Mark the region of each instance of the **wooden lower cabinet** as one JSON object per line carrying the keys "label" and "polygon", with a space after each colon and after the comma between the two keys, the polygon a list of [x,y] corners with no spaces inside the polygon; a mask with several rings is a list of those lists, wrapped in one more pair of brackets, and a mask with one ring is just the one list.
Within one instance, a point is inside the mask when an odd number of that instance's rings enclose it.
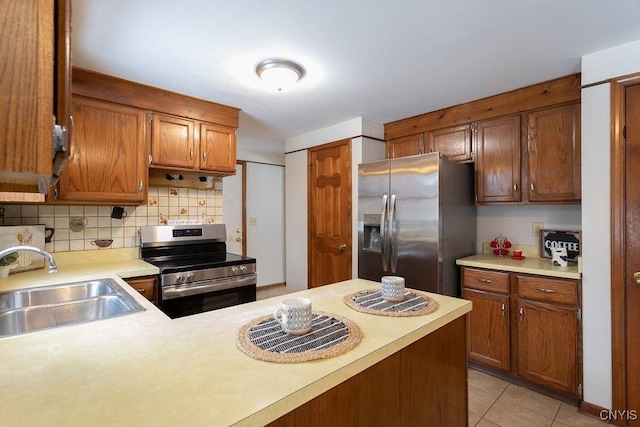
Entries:
{"label": "wooden lower cabinet", "polygon": [[128,284],[146,298],[153,303],[157,305],[157,296],[158,276],[142,276],[138,277],[128,278],[124,279]]}
{"label": "wooden lower cabinet", "polygon": [[466,318],[462,317],[446,325],[306,403],[269,424],[270,427],[287,427],[310,426],[318,427],[355,426],[404,426],[408,427],[439,426],[465,426],[468,422],[467,370],[465,344]]}
{"label": "wooden lower cabinet", "polygon": [[[468,354],[469,360],[487,367],[500,370],[514,377],[524,379],[574,398],[581,398],[582,388],[581,333],[580,280],[512,273],[501,271],[463,267],[463,298],[473,301],[473,309],[468,318]],[[503,283],[507,276],[508,284]]]}
{"label": "wooden lower cabinet", "polygon": [[469,355],[469,359],[508,372],[510,368],[509,309],[509,296],[472,289],[463,289],[463,298],[473,302],[473,310],[468,317],[469,321],[467,341]]}

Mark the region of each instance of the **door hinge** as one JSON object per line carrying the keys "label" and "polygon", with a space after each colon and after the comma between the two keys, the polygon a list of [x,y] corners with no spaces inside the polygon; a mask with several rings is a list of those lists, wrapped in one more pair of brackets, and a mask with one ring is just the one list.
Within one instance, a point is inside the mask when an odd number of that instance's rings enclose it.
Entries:
{"label": "door hinge", "polygon": [[149,113],[148,118],[149,123],[152,123],[153,119],[153,113]]}
{"label": "door hinge", "polygon": [[583,393],[582,388],[582,384],[578,384],[577,390],[577,394],[580,396],[582,396]]}
{"label": "door hinge", "polygon": [[576,312],[576,316],[577,320],[582,320],[582,316],[581,309],[578,308]]}

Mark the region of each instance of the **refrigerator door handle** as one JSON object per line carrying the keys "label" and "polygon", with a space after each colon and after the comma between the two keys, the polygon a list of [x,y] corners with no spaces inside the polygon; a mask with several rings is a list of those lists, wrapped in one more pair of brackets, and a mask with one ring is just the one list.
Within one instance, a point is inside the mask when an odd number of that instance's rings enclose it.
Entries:
{"label": "refrigerator door handle", "polygon": [[385,273],[388,271],[388,257],[386,249],[387,247],[387,234],[386,232],[387,224],[388,196],[386,193],[382,197],[383,204],[380,217],[380,228],[381,244],[381,248],[380,252],[381,254],[382,268]]}
{"label": "refrigerator door handle", "polygon": [[397,237],[396,222],[395,218],[396,214],[396,195],[392,194],[390,199],[389,208],[389,235],[390,257],[389,255],[390,263],[390,268],[392,273],[396,273],[397,255]]}

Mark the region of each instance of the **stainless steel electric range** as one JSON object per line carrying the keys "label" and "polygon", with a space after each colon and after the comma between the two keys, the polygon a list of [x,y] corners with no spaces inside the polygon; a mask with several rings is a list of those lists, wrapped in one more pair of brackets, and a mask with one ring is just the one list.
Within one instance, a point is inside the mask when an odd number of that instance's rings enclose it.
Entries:
{"label": "stainless steel electric range", "polygon": [[256,301],[256,287],[257,279],[255,259],[226,252],[226,228],[224,224],[209,224],[205,225],[169,225],[141,227],[141,258],[159,268],[160,272],[158,299],[159,308],[171,318],[176,318],[248,302]]}

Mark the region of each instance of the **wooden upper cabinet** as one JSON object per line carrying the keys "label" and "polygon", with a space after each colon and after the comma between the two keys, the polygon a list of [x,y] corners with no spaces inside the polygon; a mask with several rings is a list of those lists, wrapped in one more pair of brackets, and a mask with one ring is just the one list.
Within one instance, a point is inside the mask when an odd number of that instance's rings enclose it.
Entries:
{"label": "wooden upper cabinet", "polygon": [[570,105],[533,112],[528,114],[528,144],[529,178],[528,199],[532,202],[579,202],[581,198],[581,131],[580,104]]}
{"label": "wooden upper cabinet", "polygon": [[392,139],[387,142],[387,158],[397,158],[425,153],[424,134],[420,132],[420,134],[413,135]]}
{"label": "wooden upper cabinet", "polygon": [[201,123],[199,135],[200,143],[200,169],[207,171],[226,172],[234,174],[236,166],[236,134],[235,129],[209,124]]}
{"label": "wooden upper cabinet", "polygon": [[236,163],[236,134],[235,129],[159,113],[151,113],[152,120],[151,153],[152,159],[151,166],[166,169],[200,171],[222,175],[234,174]]}
{"label": "wooden upper cabinet", "polygon": [[32,0],[28,1],[5,1],[0,3],[2,38],[0,45],[0,62],[2,66],[0,82],[0,173],[0,191],[42,193],[47,193],[53,170],[53,116],[57,115],[58,123],[68,125],[69,75],[69,42],[70,0]]}
{"label": "wooden upper cabinet", "polygon": [[144,110],[87,98],[73,96],[72,100],[71,111],[75,123],[74,134],[74,142],[67,165],[61,176],[54,199],[67,204],[79,203],[136,205],[145,203],[147,195],[147,142],[145,138],[146,115]]}
{"label": "wooden upper cabinet", "polygon": [[152,117],[151,148],[152,164],[170,167],[174,167],[192,169],[196,167],[197,151],[194,135],[194,121],[160,113],[150,113]]}
{"label": "wooden upper cabinet", "polygon": [[471,161],[473,158],[471,124],[457,126],[431,131],[426,133],[426,152],[439,152],[444,155],[450,160],[460,162]]}
{"label": "wooden upper cabinet", "polygon": [[476,194],[478,203],[507,202],[521,202],[521,177],[520,173],[521,163],[521,150],[520,143],[521,139],[520,118],[519,114],[495,119],[478,122],[474,126],[475,145],[477,150],[476,167]]}

